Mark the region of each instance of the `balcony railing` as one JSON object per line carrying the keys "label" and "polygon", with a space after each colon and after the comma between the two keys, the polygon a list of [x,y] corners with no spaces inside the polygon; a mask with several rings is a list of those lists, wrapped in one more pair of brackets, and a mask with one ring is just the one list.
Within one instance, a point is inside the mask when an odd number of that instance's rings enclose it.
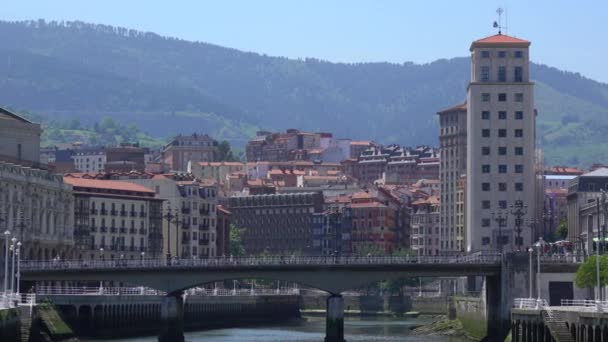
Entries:
{"label": "balcony railing", "polygon": [[130,234],[135,234],[137,233],[137,229],[134,228],[130,228],[129,231]]}
{"label": "balcony railing", "polygon": [[139,234],[146,234],[146,229],[142,228],[139,229]]}
{"label": "balcony railing", "polygon": [[184,207],[181,209],[181,213],[184,214],[190,214],[191,210],[191,209],[187,207]]}
{"label": "balcony railing", "polygon": [[199,244],[202,245],[208,245],[209,243],[209,239],[199,239]]}
{"label": "balcony railing", "polygon": [[115,227],[111,227],[110,230],[111,233],[116,233],[117,232],[117,228]]}
{"label": "balcony railing", "polygon": [[129,211],[131,212],[129,213],[131,217],[136,217],[137,216],[137,212],[133,211]]}
{"label": "balcony railing", "polygon": [[101,226],[100,228],[100,232],[104,233],[107,232],[108,228],[105,226]]}
{"label": "balcony railing", "polygon": [[119,232],[122,233],[126,233],[127,229],[125,227],[121,227]]}
{"label": "balcony railing", "polygon": [[209,215],[209,210],[207,209],[199,209],[199,214],[202,215]]}
{"label": "balcony railing", "polygon": [[144,211],[141,211],[139,214],[140,217],[143,218],[147,215],[146,214]]}
{"label": "balcony railing", "polygon": [[120,212],[120,216],[126,217],[127,215],[127,211],[121,210]]}
{"label": "balcony railing", "polygon": [[95,226],[91,226],[90,232],[91,231],[92,232],[96,232],[97,231],[97,227]]}
{"label": "balcony railing", "polygon": [[91,209],[91,214],[93,215],[97,215],[98,214],[98,210],[96,209]]}
{"label": "balcony railing", "polygon": [[118,213],[117,210],[110,210],[110,215],[113,216],[117,216]]}
{"label": "balcony railing", "polygon": [[108,212],[107,209],[101,209],[100,211],[101,215],[107,215]]}
{"label": "balcony railing", "polygon": [[209,225],[207,224],[200,224],[199,227],[200,230],[207,231],[209,230]]}

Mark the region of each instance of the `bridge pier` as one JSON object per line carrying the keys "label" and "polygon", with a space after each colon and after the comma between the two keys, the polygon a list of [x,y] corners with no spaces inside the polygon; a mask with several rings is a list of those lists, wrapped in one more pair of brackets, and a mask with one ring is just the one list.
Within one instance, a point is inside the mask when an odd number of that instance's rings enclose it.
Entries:
{"label": "bridge pier", "polygon": [[161,310],[161,331],[158,338],[159,342],[184,342],[184,306],[182,292],[178,292],[169,294],[162,299]]}
{"label": "bridge pier", "polygon": [[326,333],[325,342],[345,342],[344,337],[344,298],[340,295],[331,294],[327,299],[326,320]]}

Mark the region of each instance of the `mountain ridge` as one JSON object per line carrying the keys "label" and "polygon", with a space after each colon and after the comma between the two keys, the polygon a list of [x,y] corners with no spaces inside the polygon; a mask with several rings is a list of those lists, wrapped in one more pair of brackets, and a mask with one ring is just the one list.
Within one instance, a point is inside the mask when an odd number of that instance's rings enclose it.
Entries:
{"label": "mountain ridge", "polygon": [[[258,129],[282,129],[294,127],[309,130],[333,131],[336,136],[376,140],[383,143],[422,144],[437,144],[437,111],[463,101],[470,73],[469,57],[458,57],[419,64],[408,62],[400,64],[386,62],[336,63],[313,58],[292,59],[242,51],[202,42],[195,42],[129,29],[81,22],[59,23],[39,21],[0,22],[0,52],[9,62],[0,64],[0,103],[46,114],[48,120],[80,118],[85,124],[108,115],[119,121],[138,124],[146,132],[161,138],[178,132],[203,131],[241,145]],[[600,129],[608,123],[608,85],[571,72],[562,71],[549,66],[531,63],[531,74],[536,83],[536,103],[538,110],[539,143],[546,149],[547,163],[585,165],[608,158]]]}

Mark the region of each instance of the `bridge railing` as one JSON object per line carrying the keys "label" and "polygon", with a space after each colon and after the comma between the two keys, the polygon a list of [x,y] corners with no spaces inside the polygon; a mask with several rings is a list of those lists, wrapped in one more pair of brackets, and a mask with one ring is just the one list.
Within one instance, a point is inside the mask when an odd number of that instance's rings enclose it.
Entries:
{"label": "bridge railing", "polygon": [[581,263],[585,260],[583,255],[568,255],[555,254],[551,255],[541,255],[541,262],[544,263]]}
{"label": "bridge railing", "polygon": [[[515,298],[514,301],[514,308],[525,309],[537,309],[539,304],[536,298]],[[540,304],[545,304],[544,302]]]}
{"label": "bridge railing", "polygon": [[199,258],[146,259],[132,260],[121,259],[109,260],[68,260],[36,261],[21,261],[21,271],[36,270],[65,269],[84,269],[89,268],[98,269],[109,268],[113,269],[120,268],[148,268],[171,267],[205,267],[209,268],[218,267],[245,266],[301,265],[365,265],[369,264],[378,265],[425,264],[496,264],[500,262],[501,254],[479,254],[463,256],[351,256],[347,257],[337,256],[276,256],[254,257],[221,257]]}
{"label": "bridge railing", "polygon": [[[143,287],[66,287],[44,286],[37,286],[35,295],[42,296],[165,296],[165,292]],[[282,287],[274,289],[268,288],[238,289],[232,289],[218,288],[214,289],[196,288],[186,290],[184,293],[190,296],[264,296],[287,295],[299,295],[299,289]]]}

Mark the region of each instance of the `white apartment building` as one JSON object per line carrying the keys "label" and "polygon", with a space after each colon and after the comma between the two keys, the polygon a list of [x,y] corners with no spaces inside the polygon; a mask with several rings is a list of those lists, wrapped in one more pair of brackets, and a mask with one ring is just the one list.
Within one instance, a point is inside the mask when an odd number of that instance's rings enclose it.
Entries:
{"label": "white apartment building", "polygon": [[440,249],[442,254],[456,254],[465,251],[464,207],[463,194],[461,185],[463,176],[466,172],[467,157],[466,153],[467,143],[467,104],[463,103],[438,112],[440,127],[440,133],[439,137],[441,153],[440,158],[440,206]]}
{"label": "white apartment building", "polygon": [[[505,35],[499,34],[472,42],[471,49],[471,80],[468,87],[467,102],[467,165],[466,188],[466,221],[467,251],[496,250],[500,248],[500,240],[505,250],[518,249],[514,228],[514,217],[509,213],[516,200],[521,200],[526,207],[526,214],[522,217],[523,221],[520,245],[522,249],[531,245],[532,233],[528,225],[535,212],[535,115],[533,93],[534,85],[529,79],[529,41]],[[508,222],[501,227],[492,217],[499,214],[508,217]]]}
{"label": "white apartment building", "polygon": [[74,168],[80,172],[91,173],[100,173],[104,172],[107,159],[105,149],[101,148],[96,148],[94,149],[82,149],[76,150],[72,156],[74,163]]}

